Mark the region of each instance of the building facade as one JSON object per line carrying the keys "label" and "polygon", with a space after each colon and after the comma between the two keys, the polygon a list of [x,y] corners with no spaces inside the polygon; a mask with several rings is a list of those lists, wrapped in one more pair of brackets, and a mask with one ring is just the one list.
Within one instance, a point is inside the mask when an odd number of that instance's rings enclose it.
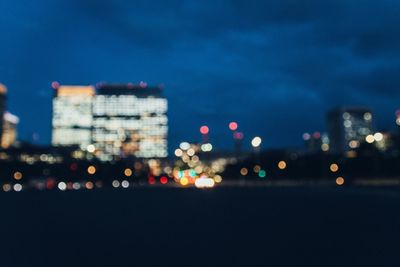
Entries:
{"label": "building facade", "polygon": [[86,148],[98,158],[105,161],[132,156],[140,158],[162,158],[167,157],[167,136],[168,130],[167,107],[167,100],[162,95],[162,87],[149,87],[143,82],[138,85],[128,84],[101,84],[96,87],[62,86],[57,87],[53,103],[53,126],[52,145],[57,146],[68,146],[77,145]]}
{"label": "building facade", "polygon": [[91,144],[92,114],[92,106],[95,93],[95,88],[92,86],[57,86],[55,90],[53,101],[52,132],[52,146],[68,146],[79,145],[85,147]]}
{"label": "building facade", "polygon": [[99,158],[105,160],[132,155],[141,158],[162,158],[167,157],[167,135],[168,131],[167,106],[167,101],[162,95],[162,89],[159,87],[148,87],[142,82],[140,85],[125,84],[117,85],[100,85],[97,89],[97,94],[93,106],[93,130],[92,139]]}
{"label": "building facade", "polygon": [[373,114],[369,108],[357,107],[340,107],[342,108],[337,108],[330,111],[327,116],[328,131],[330,142],[330,151],[339,153],[348,151],[359,147],[361,143],[364,143],[367,136],[373,134]]}

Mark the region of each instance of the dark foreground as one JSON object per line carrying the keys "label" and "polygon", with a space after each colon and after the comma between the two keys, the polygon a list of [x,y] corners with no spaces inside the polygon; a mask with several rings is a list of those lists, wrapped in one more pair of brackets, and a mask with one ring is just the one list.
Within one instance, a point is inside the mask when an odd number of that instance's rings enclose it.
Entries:
{"label": "dark foreground", "polygon": [[185,189],[169,189],[146,188],[127,190],[101,190],[93,191],[0,193],[1,214],[0,225],[0,266],[141,266],[145,265],[160,266],[241,266],[258,265],[281,266],[400,266],[400,189],[353,188],[291,187],[287,188],[218,188],[208,191]]}

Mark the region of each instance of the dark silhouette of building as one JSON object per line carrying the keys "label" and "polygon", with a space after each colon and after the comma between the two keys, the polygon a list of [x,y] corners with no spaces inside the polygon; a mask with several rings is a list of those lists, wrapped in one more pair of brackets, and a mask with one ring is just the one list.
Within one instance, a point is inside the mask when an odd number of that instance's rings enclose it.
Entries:
{"label": "dark silhouette of building", "polygon": [[327,123],[330,142],[330,151],[339,153],[348,151],[357,148],[366,141],[366,137],[373,134],[373,114],[369,108],[361,107],[341,107],[331,110],[327,115]]}

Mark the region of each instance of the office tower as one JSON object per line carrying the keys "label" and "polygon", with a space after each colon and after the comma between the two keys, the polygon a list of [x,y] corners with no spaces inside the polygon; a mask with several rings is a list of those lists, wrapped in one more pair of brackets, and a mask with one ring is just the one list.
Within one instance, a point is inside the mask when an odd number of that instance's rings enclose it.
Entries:
{"label": "office tower", "polygon": [[328,130],[330,142],[330,149],[334,152],[345,152],[359,147],[361,143],[365,142],[365,137],[373,133],[373,116],[371,110],[367,108],[357,107],[342,107],[331,110],[328,114],[327,117]]}
{"label": "office tower", "polygon": [[92,114],[92,105],[95,93],[95,88],[92,86],[59,86],[57,83],[54,87],[55,91],[53,102],[52,135],[52,145],[57,146],[69,146],[78,145],[82,147],[88,146],[91,142]]}
{"label": "office tower", "polygon": [[167,110],[167,100],[162,95],[162,89],[159,87],[148,87],[146,83],[142,82],[138,85],[128,84],[103,84],[98,86],[97,93],[93,105],[93,129],[92,140],[96,150],[96,155],[103,160],[109,160],[122,157],[135,156],[141,158],[162,158],[167,156],[167,140],[168,122],[166,114]]}
{"label": "office tower", "polygon": [[19,122],[19,118],[16,116],[8,112],[5,112],[3,116],[3,133],[1,139],[1,147],[5,149],[6,149],[12,146],[16,142],[17,136],[17,127]]}
{"label": "office tower", "polygon": [[3,123],[4,115],[6,108],[6,102],[7,88],[2,84],[0,84],[0,139],[1,141],[3,130]]}

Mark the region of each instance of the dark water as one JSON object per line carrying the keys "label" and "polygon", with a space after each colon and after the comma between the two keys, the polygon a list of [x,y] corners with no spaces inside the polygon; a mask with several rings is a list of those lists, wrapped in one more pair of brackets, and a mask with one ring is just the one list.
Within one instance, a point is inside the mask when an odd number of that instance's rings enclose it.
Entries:
{"label": "dark water", "polygon": [[400,266],[400,189],[356,188],[291,187],[287,188],[218,188],[208,191],[185,189],[169,189],[146,188],[127,190],[110,190],[59,192],[38,192],[0,193],[1,214],[0,227],[0,266],[141,266],[145,265],[160,266],[247,266],[252,265],[285,266]]}

